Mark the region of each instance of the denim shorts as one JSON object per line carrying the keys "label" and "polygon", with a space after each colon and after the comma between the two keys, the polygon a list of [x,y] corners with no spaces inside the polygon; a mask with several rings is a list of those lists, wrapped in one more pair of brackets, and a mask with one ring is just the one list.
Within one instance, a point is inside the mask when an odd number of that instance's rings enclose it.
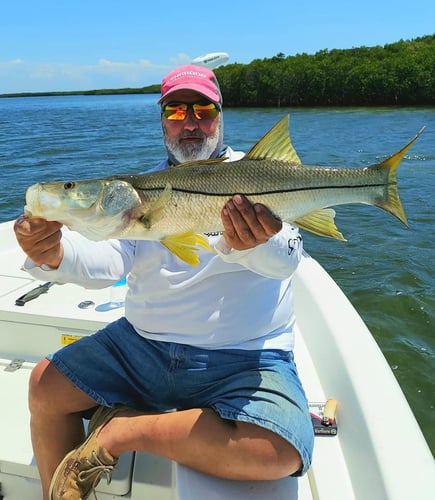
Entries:
{"label": "denim shorts", "polygon": [[305,473],[311,462],[314,436],[306,398],[293,361],[293,353],[280,350],[208,350],[181,344],[149,340],[140,336],[125,318],[121,318],[94,334],[67,346],[47,357],[71,382],[99,404],[111,407],[118,403],[143,411],[158,412],[196,408],[212,408],[224,419],[252,423],[272,431],[284,438],[298,450],[304,465],[298,475]]}

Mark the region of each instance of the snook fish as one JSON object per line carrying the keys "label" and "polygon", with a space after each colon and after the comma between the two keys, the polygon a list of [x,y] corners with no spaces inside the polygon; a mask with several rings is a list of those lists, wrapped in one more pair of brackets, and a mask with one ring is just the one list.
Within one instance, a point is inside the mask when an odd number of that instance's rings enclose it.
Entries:
{"label": "snook fish", "polygon": [[111,238],[157,240],[188,264],[196,265],[199,261],[197,250],[199,245],[211,250],[203,234],[223,230],[220,215],[221,209],[231,196],[238,193],[246,196],[251,202],[264,204],[283,220],[293,223],[316,234],[345,240],[334,224],[335,211],[329,207],[342,204],[363,203],[379,207],[390,213],[407,225],[407,220],[397,190],[396,170],[402,158],[418,137],[423,129],[403,148],[382,162],[363,168],[334,168],[303,165],[291,143],[286,115],[240,160],[225,162],[223,158],[188,162],[161,171],[135,175],[123,175],[100,179],[75,181],[38,183],[27,188],[25,215],[59,221],[93,241]]}

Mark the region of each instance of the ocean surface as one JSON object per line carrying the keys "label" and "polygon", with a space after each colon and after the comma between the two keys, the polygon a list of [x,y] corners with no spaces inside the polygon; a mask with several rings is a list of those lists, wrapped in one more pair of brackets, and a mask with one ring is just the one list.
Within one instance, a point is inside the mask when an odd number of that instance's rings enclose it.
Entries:
{"label": "ocean surface", "polygon": [[[424,125],[426,130],[404,159],[398,173],[401,198],[409,219],[409,229],[382,211],[370,206],[358,205],[337,207],[336,223],[347,239],[346,243],[304,234],[305,249],[322,264],[339,284],[364,319],[384,353],[408,400],[431,448],[435,454],[435,251],[435,108],[278,108],[258,109],[225,109],[225,139],[234,149],[247,150],[283,115],[290,113],[290,129],[293,143],[302,161],[307,164],[351,167],[366,166],[381,160],[400,149]],[[26,187],[36,182],[97,177],[113,174],[144,172],[165,157],[156,95],[122,95],[118,96],[68,96],[0,99],[0,222],[16,218],[22,211]],[[367,377],[370,373],[370,359],[360,359],[367,367]]]}

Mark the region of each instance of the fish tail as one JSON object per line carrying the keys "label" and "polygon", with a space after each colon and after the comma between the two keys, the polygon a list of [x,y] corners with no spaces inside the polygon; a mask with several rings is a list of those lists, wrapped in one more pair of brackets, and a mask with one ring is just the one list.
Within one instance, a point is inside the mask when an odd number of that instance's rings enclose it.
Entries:
{"label": "fish tail", "polygon": [[397,178],[397,170],[402,160],[406,153],[420,136],[424,129],[424,126],[414,137],[409,143],[397,152],[379,164],[373,166],[373,167],[386,169],[387,177],[387,192],[385,198],[375,201],[375,205],[385,210],[400,220],[404,225],[408,226],[407,216],[406,215],[399,196]]}

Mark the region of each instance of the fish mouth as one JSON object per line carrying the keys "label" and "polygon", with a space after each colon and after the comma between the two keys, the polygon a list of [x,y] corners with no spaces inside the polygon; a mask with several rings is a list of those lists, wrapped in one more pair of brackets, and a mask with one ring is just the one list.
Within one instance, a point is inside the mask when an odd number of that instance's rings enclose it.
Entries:
{"label": "fish mouth", "polygon": [[39,194],[42,186],[38,183],[29,187],[26,191],[26,203],[24,207],[24,215],[29,218],[37,215],[37,209],[36,207],[38,203]]}
{"label": "fish mouth", "polygon": [[48,218],[47,207],[49,211],[58,210],[61,206],[61,199],[53,194],[45,190],[42,183],[38,183],[29,187],[26,192],[26,203],[24,209],[24,215],[27,217],[39,217]]}

